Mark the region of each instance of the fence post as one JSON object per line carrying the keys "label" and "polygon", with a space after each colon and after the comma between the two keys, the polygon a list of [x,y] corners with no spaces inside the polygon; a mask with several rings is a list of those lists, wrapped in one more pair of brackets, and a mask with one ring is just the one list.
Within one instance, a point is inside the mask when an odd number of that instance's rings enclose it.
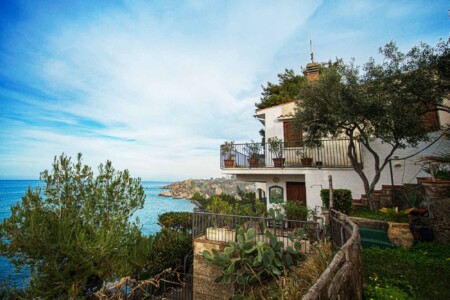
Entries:
{"label": "fence post", "polygon": [[334,195],[333,190],[332,175],[330,175],[328,176],[329,182],[329,208],[330,210],[334,208]]}

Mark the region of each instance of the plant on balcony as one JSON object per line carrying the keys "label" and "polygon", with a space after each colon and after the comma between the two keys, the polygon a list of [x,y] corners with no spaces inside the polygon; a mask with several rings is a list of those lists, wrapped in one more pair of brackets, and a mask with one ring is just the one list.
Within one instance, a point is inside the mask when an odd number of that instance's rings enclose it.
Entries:
{"label": "plant on balcony", "polygon": [[312,157],[308,156],[306,150],[297,150],[296,153],[298,155],[301,157],[301,162],[303,166],[312,166],[313,161]]}
{"label": "plant on balcony", "polygon": [[259,159],[258,157],[262,147],[261,143],[254,142],[252,139],[251,143],[248,143],[244,145],[244,151],[248,156],[249,157],[248,160],[250,167],[257,167],[258,165]]}
{"label": "plant on balcony", "polygon": [[282,140],[277,137],[272,137],[268,139],[269,149],[273,156],[274,156],[273,160],[275,168],[276,167],[283,167],[285,162],[285,158],[283,158],[283,144]]}
{"label": "plant on balcony", "polygon": [[235,155],[233,152],[235,149],[234,141],[230,141],[230,142],[225,141],[225,142],[221,147],[221,153],[224,159],[224,163],[226,168],[230,168],[234,166],[234,159]]}

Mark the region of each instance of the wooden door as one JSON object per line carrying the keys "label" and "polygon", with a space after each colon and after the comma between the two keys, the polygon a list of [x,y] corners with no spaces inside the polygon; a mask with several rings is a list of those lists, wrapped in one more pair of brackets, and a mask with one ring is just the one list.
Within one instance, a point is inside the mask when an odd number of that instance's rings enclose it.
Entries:
{"label": "wooden door", "polygon": [[288,182],[286,183],[287,193],[287,200],[290,201],[297,201],[303,204],[304,205],[306,205],[306,190],[305,183],[303,182]]}

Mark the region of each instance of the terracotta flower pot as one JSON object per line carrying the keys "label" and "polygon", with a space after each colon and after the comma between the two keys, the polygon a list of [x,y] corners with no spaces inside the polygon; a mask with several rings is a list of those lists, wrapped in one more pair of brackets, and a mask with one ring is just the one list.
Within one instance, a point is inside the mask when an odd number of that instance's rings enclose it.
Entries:
{"label": "terracotta flower pot", "polygon": [[400,247],[406,249],[410,249],[413,245],[414,241],[414,237],[411,231],[408,223],[397,223],[389,222],[389,228],[387,232],[389,239],[391,243],[398,247]]}
{"label": "terracotta flower pot", "polygon": [[250,168],[251,167],[258,167],[258,162],[259,162],[258,158],[249,158],[248,160]]}
{"label": "terracotta flower pot", "polygon": [[226,168],[230,168],[234,167],[234,164],[235,160],[231,159],[224,159],[224,163]]}
{"label": "terracotta flower pot", "polygon": [[274,166],[277,167],[283,167],[285,162],[285,158],[273,158]]}
{"label": "terracotta flower pot", "polygon": [[313,160],[312,158],[301,158],[301,162],[303,166],[312,166]]}

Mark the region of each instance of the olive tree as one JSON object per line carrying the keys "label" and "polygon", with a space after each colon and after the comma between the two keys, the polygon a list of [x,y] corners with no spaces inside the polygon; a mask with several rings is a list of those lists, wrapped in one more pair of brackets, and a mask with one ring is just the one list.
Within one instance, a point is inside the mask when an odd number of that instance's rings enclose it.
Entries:
{"label": "olive tree", "polygon": [[[384,58],[382,63],[377,63],[372,58],[361,68],[355,65],[353,61],[347,64],[339,59],[328,68],[323,69],[319,79],[305,84],[300,91],[296,115],[296,126],[301,127],[306,134],[308,140],[316,142],[322,138],[344,136],[349,139],[347,153],[354,169],[362,180],[370,209],[375,208],[371,195],[385,167],[396,150],[410,146],[429,139],[428,132],[436,129],[424,125],[423,118],[426,113],[438,110],[450,112],[449,108],[442,100],[449,95],[450,54],[448,41],[440,41],[435,48],[425,44],[414,47],[406,54],[399,51],[394,41],[379,49]],[[357,147],[360,142],[373,159],[373,165],[365,170],[359,162]],[[388,149],[387,153],[381,154],[374,149],[374,140],[383,143]],[[374,169],[374,174],[368,174],[367,169]]]}
{"label": "olive tree", "polygon": [[39,176],[46,188],[28,189],[21,202],[11,206],[11,216],[5,219],[0,226],[0,244],[3,256],[7,256],[17,268],[29,267],[30,271],[30,283],[25,290],[27,297],[52,298],[71,298],[88,295],[94,291],[106,280],[110,280],[132,272],[127,261],[130,249],[140,237],[140,230],[134,222],[130,222],[129,218],[138,209],[142,208],[145,198],[144,191],[139,179],[132,179],[128,171],[115,171],[110,161],[100,165],[96,177],[90,167],[82,163],[82,157],[80,153],[74,163],[65,154],[55,157],[51,171],[46,170]]}

